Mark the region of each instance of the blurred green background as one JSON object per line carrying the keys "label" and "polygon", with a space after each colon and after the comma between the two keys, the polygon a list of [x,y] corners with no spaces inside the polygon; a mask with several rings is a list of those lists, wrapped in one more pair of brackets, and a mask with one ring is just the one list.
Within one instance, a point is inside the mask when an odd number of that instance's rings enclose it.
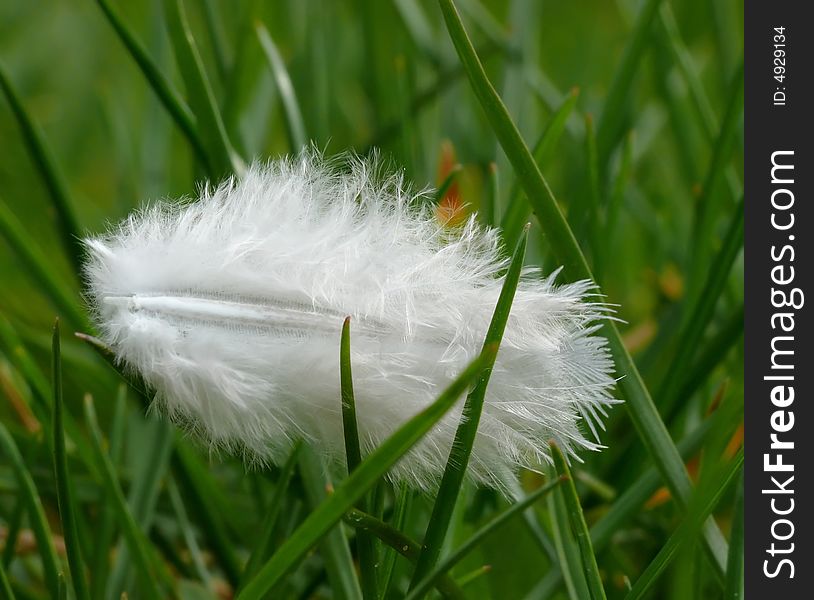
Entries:
{"label": "blurred green background", "polygon": [[[742,404],[742,263],[715,272],[719,253],[742,194],[742,2],[632,2],[628,1],[460,0],[456,3],[491,79],[528,144],[532,147],[572,95],[576,105],[536,158],[596,272],[607,301],[617,305],[622,332],[652,392],[664,418],[677,441],[698,427],[717,404],[736,405],[731,417],[703,443],[736,449]],[[455,190],[441,202],[458,202],[491,226],[500,224],[517,189],[515,177],[466,79],[435,2],[406,0],[188,1],[185,10],[230,141],[245,161],[273,158],[298,150],[284,97],[299,105],[307,139],[328,154],[376,149],[419,188],[442,185],[451,165],[461,164]],[[31,119],[37,123],[66,182],[82,233],[99,233],[145,202],[194,194],[207,174],[95,1],[0,1],[0,62]],[[191,516],[211,580],[192,567],[165,480],[148,471],[170,472],[166,428],[132,399],[127,404],[120,482],[164,559],[195,593],[228,595],[229,580],[198,519]],[[81,308],[80,284],[65,253],[54,203],[31,156],[6,96],[0,99],[0,198],[46,261],[60,287]],[[567,597],[563,585],[539,588],[552,563],[518,518],[487,540],[457,574],[488,564],[493,568],[465,588],[475,598]],[[50,332],[54,317],[62,312],[4,235],[0,235],[0,313],[45,377],[49,374]],[[611,541],[597,556],[609,597],[622,597],[682,520],[664,492],[615,529]],[[602,441],[609,449],[575,466],[589,526],[596,521],[650,464],[623,409],[617,407]],[[55,530],[59,528],[49,454],[41,432],[24,421],[35,394],[7,336],[0,348],[0,412],[29,463]],[[244,560],[275,477],[244,475],[243,466],[227,457],[213,457],[191,445],[219,491],[218,505],[229,511],[227,539]],[[64,334],[65,402],[81,422],[81,396],[93,394],[105,432],[110,428],[118,377],[81,343]],[[177,91],[193,105],[175,59],[162,1],[120,2],[110,3]],[[692,540],[655,587],[659,598],[721,597],[721,588]],[[342,597],[319,556],[311,556],[279,597]],[[77,486],[87,524],[99,523],[106,503],[92,477],[78,465]],[[489,492],[467,490],[468,506],[458,538],[505,501]],[[0,521],[7,536],[18,493],[11,469],[0,454]],[[278,49],[294,91],[283,88],[259,42],[254,24],[262,22]],[[37,567],[24,554],[5,566],[34,598],[43,591]],[[556,268],[534,218],[526,262]],[[722,529],[728,533],[734,498],[730,489],[716,512]],[[110,576],[133,583],[132,569],[111,553]],[[430,502],[418,497],[413,526],[419,536]],[[304,510],[294,488],[286,512],[293,526]],[[655,9],[637,48],[633,43],[644,10]],[[85,327],[62,313],[65,332]],[[154,485],[136,499],[133,491],[146,478]],[[688,464],[696,476],[705,462],[695,454]],[[546,506],[537,509],[546,530]],[[615,92],[620,104],[608,107]]]}

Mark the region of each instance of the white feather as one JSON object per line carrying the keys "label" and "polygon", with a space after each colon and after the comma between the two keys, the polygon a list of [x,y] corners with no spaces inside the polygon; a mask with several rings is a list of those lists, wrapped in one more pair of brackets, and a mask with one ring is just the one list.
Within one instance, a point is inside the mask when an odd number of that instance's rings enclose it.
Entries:
{"label": "white feather", "polygon": [[[243,177],[203,191],[196,203],[161,203],[132,216],[110,235],[86,241],[90,256],[86,273],[100,331],[125,365],[139,372],[157,392],[156,401],[166,414],[216,445],[274,462],[281,461],[297,438],[304,438],[336,463],[345,460],[339,388],[339,337],[344,316],[352,315],[352,358],[358,420],[363,453],[377,446],[405,421],[426,406],[478,354],[500,291],[507,260],[495,231],[479,227],[473,219],[454,232],[442,227],[423,196],[406,192],[399,177],[379,178],[375,165],[356,159],[343,171],[310,153],[294,159],[253,166]],[[551,279],[528,270],[519,285],[488,390],[468,473],[475,482],[505,489],[519,467],[535,469],[548,460],[547,445],[553,439],[571,454],[579,448],[598,449],[581,431],[581,419],[596,433],[593,422],[611,402],[612,366],[603,338],[593,335],[607,311],[605,305],[585,301],[590,281],[555,287]],[[462,407],[462,402],[392,469],[391,478],[425,489],[434,489],[444,468]]]}

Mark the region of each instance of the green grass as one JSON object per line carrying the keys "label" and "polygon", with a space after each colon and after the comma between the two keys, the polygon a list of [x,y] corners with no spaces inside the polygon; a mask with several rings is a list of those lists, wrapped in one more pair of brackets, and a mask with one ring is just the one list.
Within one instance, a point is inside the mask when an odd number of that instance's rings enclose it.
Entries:
{"label": "green grass", "polygon": [[482,371],[493,359],[497,348],[487,348],[434,402],[399,428],[393,435],[366,458],[331,495],[314,510],[245,587],[239,597],[245,600],[264,597],[283,576],[299,561],[315,542],[325,534],[376,482],[387,470],[445,414],[449,411],[464,391],[481,375]]}
{"label": "green grass", "polygon": [[0,422],[0,447],[7,464],[11,465],[18,483],[17,497],[25,504],[31,528],[36,538],[42,565],[44,586],[53,596],[57,595],[59,570],[57,557],[49,525],[47,521],[42,503],[32,476],[24,461],[22,456],[11,434],[5,426]]}
{"label": "green grass", "polygon": [[570,525],[572,534],[575,539],[581,561],[581,567],[591,600],[605,600],[606,597],[597,564],[590,536],[574,481],[566,460],[560,449],[552,442],[551,450],[555,471],[559,477],[565,478],[563,485],[557,493],[561,494],[567,513],[567,519]]}
{"label": "green grass", "polygon": [[60,518],[63,525],[67,557],[71,574],[71,580],[77,599],[86,600],[90,598],[80,544],[80,535],[77,523],[77,513],[74,499],[75,493],[68,466],[63,417],[64,405],[62,383],[61,347],[59,321],[54,324],[52,340],[52,369],[53,411],[52,424],[55,479],[57,483],[57,496]]}
{"label": "green grass", "polygon": [[[350,340],[350,326],[351,320],[348,316],[343,323],[340,346],[340,382],[344,440],[346,453],[346,462],[348,474],[352,473],[362,462],[362,452],[359,436],[355,400],[353,388],[351,351]],[[357,554],[360,566],[360,583],[364,600],[374,600],[378,599],[376,564],[376,550],[371,537],[366,531],[358,530],[356,537]],[[365,494],[358,500],[356,507],[362,511],[368,511],[369,496]]]}
{"label": "green grass", "polygon": [[[743,412],[743,205],[742,186],[743,84],[741,22],[719,27],[706,1],[548,3],[540,10],[533,0],[239,1],[85,2],[78,10],[50,0],[45,7],[0,5],[0,329],[0,528],[5,532],[0,565],[0,595],[21,598],[181,597],[300,598],[506,598],[510,599],[679,597],[690,588],[709,598],[743,596],[743,506],[739,433]],[[620,378],[618,395],[626,404],[613,409],[601,440],[606,450],[540,469],[549,476],[523,473],[513,499],[474,487],[463,478],[499,332],[510,308],[512,284],[498,306],[485,361],[474,364],[439,400],[372,453],[355,432],[350,326],[335,347],[343,368],[335,395],[344,417],[348,473],[329,471],[309,448],[297,446],[284,463],[250,471],[235,457],[215,455],[145,409],[151,397],[144,383],[110,363],[111,354],[91,337],[93,332],[82,298],[82,235],[98,233],[146,200],[193,195],[201,180],[240,173],[249,162],[297,151],[311,142],[329,156],[352,149],[364,154],[376,147],[418,185],[438,188],[437,202],[454,186],[483,223],[501,225],[507,249],[518,247],[508,283],[524,263],[550,272],[563,264],[559,282],[593,277],[620,319],[603,327]],[[382,476],[467,391],[466,411],[437,496],[395,487]],[[454,148],[453,169],[439,172],[443,145]],[[742,19],[742,5],[729,0],[720,12]],[[702,548],[688,573],[684,556]],[[51,330],[58,315],[63,335]]]}
{"label": "green grass", "polygon": [[498,300],[483,343],[483,353],[494,347],[490,360],[485,362],[473,388],[467,396],[441,481],[423,539],[422,551],[413,574],[411,589],[432,571],[440,557],[468,465],[480,421],[487,388],[498,349],[509,317],[512,304],[522,271],[527,242],[528,226],[516,247],[506,274]]}

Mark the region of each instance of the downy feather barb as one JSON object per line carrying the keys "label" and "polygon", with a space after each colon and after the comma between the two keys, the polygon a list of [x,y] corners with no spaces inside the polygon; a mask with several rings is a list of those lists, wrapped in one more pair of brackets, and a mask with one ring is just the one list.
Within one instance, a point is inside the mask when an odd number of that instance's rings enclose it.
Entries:
{"label": "downy feather barb", "polygon": [[[337,464],[344,460],[339,380],[339,339],[344,316],[353,317],[352,357],[359,433],[364,453],[377,446],[401,424],[425,407],[478,354],[500,291],[508,261],[496,231],[479,226],[473,217],[456,229],[445,228],[438,220],[426,195],[410,193],[399,176],[382,177],[377,163],[353,158],[344,169],[310,152],[299,157],[252,166],[243,176],[203,190],[195,203],[157,203],[129,217],[109,234],[86,241],[89,255],[86,271],[90,298],[102,336],[125,366],[138,372],[156,392],[156,403],[164,413],[217,447],[245,453],[251,459],[280,462],[297,438],[303,438]],[[535,270],[527,269],[518,288],[488,390],[468,471],[475,482],[507,490],[519,468],[536,469],[548,460],[548,441],[553,440],[572,455],[579,449],[598,450],[597,430],[612,399],[612,364],[603,338],[594,334],[608,313],[607,305],[588,300],[594,284],[586,281],[558,286]],[[444,468],[463,405],[462,401],[391,470],[391,477],[427,491],[435,488]]]}

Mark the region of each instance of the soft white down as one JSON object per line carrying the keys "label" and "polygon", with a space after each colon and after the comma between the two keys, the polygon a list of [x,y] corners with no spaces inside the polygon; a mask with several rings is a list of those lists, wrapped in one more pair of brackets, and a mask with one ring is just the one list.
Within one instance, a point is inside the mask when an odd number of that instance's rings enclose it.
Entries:
{"label": "soft white down", "polygon": [[[339,338],[344,317],[350,314],[353,376],[363,455],[423,408],[480,352],[508,261],[497,232],[478,225],[474,219],[451,231],[438,221],[427,197],[407,191],[400,177],[381,177],[375,164],[355,158],[338,167],[309,152],[297,158],[252,166],[244,176],[203,191],[195,203],[159,203],[129,217],[109,235],[88,240],[87,280],[99,330],[125,366],[139,373],[156,392],[156,404],[172,419],[213,444],[263,461],[280,462],[300,437],[337,464],[344,460],[339,368]],[[586,301],[591,281],[559,286],[530,269],[520,282],[488,390],[468,473],[475,482],[507,490],[519,468],[537,469],[548,460],[548,442],[554,440],[567,452],[599,449],[596,428],[612,400],[612,364],[603,338],[594,334],[608,312],[604,304]],[[463,400],[391,470],[391,478],[428,491],[436,487],[444,468],[463,405]]]}

